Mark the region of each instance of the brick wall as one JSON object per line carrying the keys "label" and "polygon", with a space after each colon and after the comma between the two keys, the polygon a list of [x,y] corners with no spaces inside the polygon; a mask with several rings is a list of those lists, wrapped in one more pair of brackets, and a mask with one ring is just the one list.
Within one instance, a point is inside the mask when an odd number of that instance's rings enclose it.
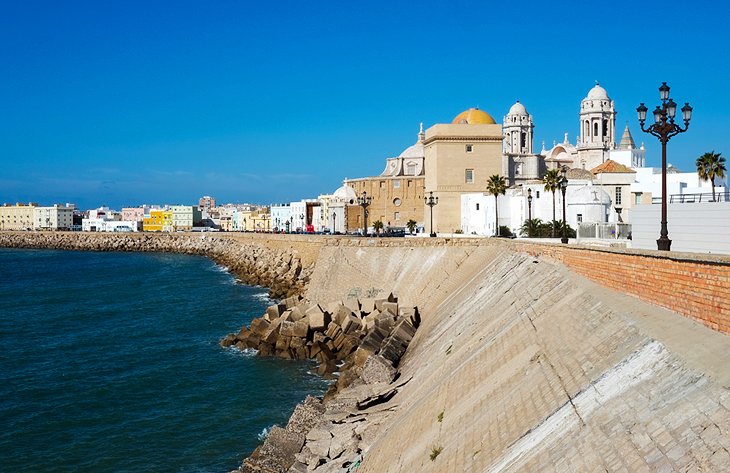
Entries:
{"label": "brick wall", "polygon": [[597,283],[668,309],[698,321],[715,330],[730,334],[730,259],[708,255],[669,253],[654,251],[595,249],[523,243],[513,243],[517,250],[560,261],[575,272]]}

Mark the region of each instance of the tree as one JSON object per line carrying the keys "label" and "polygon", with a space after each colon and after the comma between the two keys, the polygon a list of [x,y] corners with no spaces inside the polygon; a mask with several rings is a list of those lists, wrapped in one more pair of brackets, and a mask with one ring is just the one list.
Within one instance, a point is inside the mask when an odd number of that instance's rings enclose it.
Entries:
{"label": "tree", "polygon": [[489,177],[486,188],[487,193],[494,195],[495,199],[495,236],[499,236],[498,206],[498,196],[506,194],[506,184],[504,176],[496,175],[496,174]]}
{"label": "tree", "polygon": [[552,212],[553,210],[553,226],[552,237],[555,238],[555,231],[554,233],[556,219],[555,214],[555,192],[560,188],[560,184],[562,177],[560,171],[557,169],[549,169],[546,173],[543,179],[544,185],[544,190],[552,193],[553,199]]}
{"label": "tree", "polygon": [[415,220],[411,219],[406,223],[406,227],[409,229],[409,233],[412,234],[413,234],[415,229],[417,225],[417,223]]}
{"label": "tree", "polygon": [[712,186],[713,200],[715,202],[715,187],[714,178],[717,177],[724,178],[726,169],[725,164],[725,158],[721,156],[721,153],[715,153],[714,150],[706,153],[696,159],[696,164],[698,175],[703,180],[709,180]]}
{"label": "tree", "polygon": [[526,219],[521,226],[520,231],[521,236],[532,237],[537,237],[542,235],[538,235],[538,230],[544,223],[538,218],[531,219],[533,220]]}
{"label": "tree", "polygon": [[377,220],[373,222],[373,227],[377,234],[379,235],[381,230],[383,229],[383,225],[382,221],[378,220]]}

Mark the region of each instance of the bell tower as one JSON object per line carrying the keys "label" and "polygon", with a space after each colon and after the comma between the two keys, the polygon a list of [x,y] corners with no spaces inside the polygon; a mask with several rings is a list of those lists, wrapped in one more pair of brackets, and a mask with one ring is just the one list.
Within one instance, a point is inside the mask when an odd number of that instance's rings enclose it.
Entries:
{"label": "bell tower", "polygon": [[580,137],[576,147],[578,152],[577,167],[582,167],[586,169],[590,169],[608,160],[608,151],[615,149],[615,120],[616,114],[613,100],[608,95],[605,89],[597,83],[589,92],[587,96],[581,101],[580,118]]}

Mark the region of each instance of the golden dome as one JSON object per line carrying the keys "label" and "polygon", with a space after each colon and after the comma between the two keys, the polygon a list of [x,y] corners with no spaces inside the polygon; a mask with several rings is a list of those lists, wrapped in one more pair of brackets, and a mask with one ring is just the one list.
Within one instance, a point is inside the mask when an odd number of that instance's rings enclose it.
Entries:
{"label": "golden dome", "polygon": [[453,119],[452,124],[496,124],[496,121],[487,113],[477,108],[471,108],[465,111],[464,111],[458,115]]}

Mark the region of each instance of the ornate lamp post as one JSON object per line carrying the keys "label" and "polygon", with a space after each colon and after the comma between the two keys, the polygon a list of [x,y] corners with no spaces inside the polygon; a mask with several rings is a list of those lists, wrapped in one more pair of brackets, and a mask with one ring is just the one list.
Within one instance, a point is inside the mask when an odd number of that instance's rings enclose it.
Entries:
{"label": "ornate lamp post", "polygon": [[333,212],[332,217],[332,233],[333,235],[336,231],[336,214],[337,213]]}
{"label": "ornate lamp post", "polygon": [[664,81],[659,88],[662,105],[656,107],[653,112],[655,123],[645,129],[644,125],[648,109],[642,102],[636,110],[642,131],[657,137],[662,145],[662,183],[661,224],[660,237],[657,241],[658,251],[670,251],[671,241],[668,237],[667,220],[667,199],[666,178],[667,170],[666,147],[667,143],[673,136],[687,131],[693,109],[687,102],[681,109],[684,128],[674,123],[677,105],[669,96],[670,87]]}
{"label": "ornate lamp post", "polygon": [[438,204],[438,197],[434,197],[432,191],[429,192],[429,197],[424,197],[425,204],[430,207],[430,218],[431,230],[430,237],[435,237],[437,236],[433,229],[433,207]]}
{"label": "ornate lamp post", "polygon": [[563,223],[561,243],[566,244],[568,243],[568,240],[566,230],[566,193],[568,182],[567,176],[566,176],[568,168],[564,165],[561,170],[562,176],[560,183],[561,190],[562,194],[563,218]]}
{"label": "ornate lamp post", "polygon": [[293,221],[293,217],[289,216],[291,217],[287,220],[285,220],[286,232],[289,233],[290,233],[291,226]]}
{"label": "ornate lamp post", "polygon": [[532,193],[531,188],[528,188],[527,196],[528,206],[528,237],[532,237],[532,226],[531,207],[533,196],[532,198]]}
{"label": "ornate lamp post", "polygon": [[366,237],[368,233],[367,218],[368,214],[367,207],[372,203],[372,197],[368,196],[366,191],[363,191],[361,195],[357,197],[357,201],[359,206],[363,208],[364,235]]}

